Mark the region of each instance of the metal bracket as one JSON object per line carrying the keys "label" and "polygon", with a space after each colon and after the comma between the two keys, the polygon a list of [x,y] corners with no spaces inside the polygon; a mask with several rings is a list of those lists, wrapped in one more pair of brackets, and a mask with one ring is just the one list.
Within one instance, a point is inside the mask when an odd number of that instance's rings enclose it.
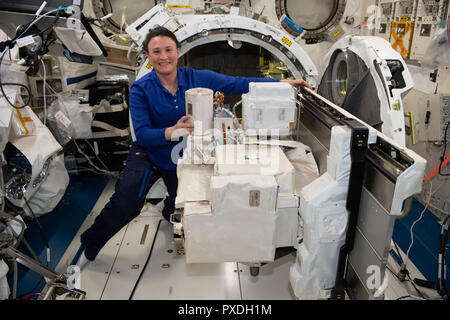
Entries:
{"label": "metal bracket", "polygon": [[69,17],[68,17],[66,22],[67,28],[76,29],[80,29],[81,27],[80,16],[81,12],[80,7],[73,5],[75,6],[71,6],[72,10],[72,15]]}
{"label": "metal bracket", "polygon": [[69,293],[69,296],[76,299],[83,299],[86,293],[84,291],[76,289],[69,289],[66,284],[67,282],[65,275],[57,273],[55,271],[48,268],[37,262],[31,258],[12,247],[0,248],[0,257],[4,256],[12,258],[16,261],[27,267],[33,271],[37,272],[50,281],[49,287],[58,295]]}
{"label": "metal bracket", "polygon": [[344,245],[340,249],[336,277],[335,286],[332,290],[330,299],[335,300],[341,300],[345,299],[346,275],[349,254],[353,249],[360,204],[365,168],[365,157],[368,146],[368,140],[369,132],[368,128],[355,119],[343,119],[342,121],[352,129],[350,150],[351,160],[351,165],[346,204],[346,208],[349,212],[346,237]]}

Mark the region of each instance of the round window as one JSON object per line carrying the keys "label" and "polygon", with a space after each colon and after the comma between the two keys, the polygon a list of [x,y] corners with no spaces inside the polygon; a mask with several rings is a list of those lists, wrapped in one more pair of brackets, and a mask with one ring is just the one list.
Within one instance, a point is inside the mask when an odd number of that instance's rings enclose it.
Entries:
{"label": "round window", "polygon": [[318,30],[326,26],[332,19],[336,13],[338,2],[337,0],[324,0],[320,1],[300,0],[285,0],[286,6],[286,15],[301,27],[308,31]]}

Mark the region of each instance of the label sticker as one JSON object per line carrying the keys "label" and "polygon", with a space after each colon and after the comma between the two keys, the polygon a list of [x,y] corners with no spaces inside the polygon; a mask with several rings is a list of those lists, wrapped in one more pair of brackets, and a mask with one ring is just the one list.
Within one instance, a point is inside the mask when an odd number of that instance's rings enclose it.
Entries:
{"label": "label sticker", "polygon": [[290,47],[292,44],[292,42],[285,37],[283,37],[282,40],[282,42],[286,44],[286,45]]}
{"label": "label sticker", "polygon": [[55,113],[55,118],[66,128],[68,128],[70,126],[71,122],[62,112],[63,111],[59,111]]}
{"label": "label sticker", "polygon": [[17,39],[16,42],[19,48],[32,44],[35,42],[33,36],[34,35],[30,35],[25,37]]}

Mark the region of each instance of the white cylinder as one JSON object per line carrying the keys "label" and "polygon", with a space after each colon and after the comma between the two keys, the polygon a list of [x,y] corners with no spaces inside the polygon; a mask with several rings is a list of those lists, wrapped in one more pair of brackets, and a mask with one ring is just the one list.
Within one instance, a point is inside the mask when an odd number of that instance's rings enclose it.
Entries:
{"label": "white cylinder", "polygon": [[185,91],[186,110],[186,114],[191,114],[190,122],[194,122],[194,130],[193,135],[204,135],[207,130],[211,130],[214,126],[213,119],[213,90],[206,88],[193,88]]}

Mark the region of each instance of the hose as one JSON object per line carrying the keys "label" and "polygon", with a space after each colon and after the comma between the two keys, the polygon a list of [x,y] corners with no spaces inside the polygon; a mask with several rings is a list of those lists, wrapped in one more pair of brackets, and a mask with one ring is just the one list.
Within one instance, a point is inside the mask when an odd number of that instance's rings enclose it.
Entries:
{"label": "hose", "polygon": [[17,296],[17,292],[18,274],[18,266],[16,261],[14,258],[13,265],[14,272],[13,287],[13,297],[11,297],[15,300]]}
{"label": "hose", "polygon": [[134,47],[135,47],[135,43],[133,42],[128,50],[127,55],[127,59],[131,66],[135,66],[135,65],[131,60],[131,52]]}
{"label": "hose", "polygon": [[236,103],[234,105],[232,109],[233,114],[236,114],[235,110],[238,105],[242,103],[242,100],[241,100]]}

